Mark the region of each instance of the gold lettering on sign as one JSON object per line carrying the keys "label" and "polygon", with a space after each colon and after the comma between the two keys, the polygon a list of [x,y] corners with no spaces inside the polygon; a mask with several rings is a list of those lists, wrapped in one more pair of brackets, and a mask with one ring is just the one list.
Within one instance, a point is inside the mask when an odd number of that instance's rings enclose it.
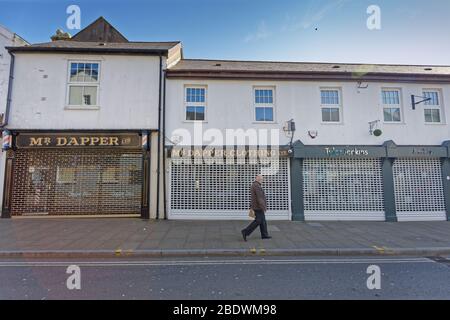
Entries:
{"label": "gold lettering on sign", "polygon": [[119,145],[119,138],[115,137],[111,137],[110,140],[110,145],[120,146]]}
{"label": "gold lettering on sign", "polygon": [[31,137],[30,140],[30,144],[28,145],[33,146],[42,146],[42,140],[44,139],[40,138],[35,138]]}
{"label": "gold lettering on sign", "polygon": [[108,146],[109,144],[109,138],[107,137],[104,137],[100,138],[100,145],[103,146]]}
{"label": "gold lettering on sign", "polygon": [[81,143],[79,143],[83,146],[85,146],[89,143],[90,139],[89,137],[81,137],[80,139]]}
{"label": "gold lettering on sign", "polygon": [[75,137],[71,137],[73,138],[70,138],[70,140],[67,144],[67,146],[79,146],[79,144],[76,138]]}
{"label": "gold lettering on sign", "polygon": [[90,145],[93,146],[97,144],[98,142],[99,144],[100,138],[96,137],[92,137],[91,140],[91,141]]}
{"label": "gold lettering on sign", "polygon": [[57,146],[63,146],[67,144],[67,139],[63,137],[58,137],[57,140]]}

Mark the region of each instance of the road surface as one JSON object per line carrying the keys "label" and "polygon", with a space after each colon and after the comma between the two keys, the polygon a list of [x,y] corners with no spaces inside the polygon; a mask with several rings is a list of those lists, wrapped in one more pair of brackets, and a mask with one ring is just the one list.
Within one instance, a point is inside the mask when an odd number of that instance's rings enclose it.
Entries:
{"label": "road surface", "polygon": [[[26,259],[0,260],[0,299],[148,299],[159,300],[176,299],[187,300],[208,299],[218,300],[325,299],[450,299],[450,261],[447,257],[438,259],[424,258],[382,257],[378,258],[324,257],[311,258],[291,257],[233,257],[235,258],[131,259],[91,260],[87,259],[69,260],[36,260]],[[381,289],[368,289],[367,281],[373,273],[368,273],[369,266],[377,266],[381,272],[379,282]],[[76,265],[75,269],[68,269],[70,265]]]}

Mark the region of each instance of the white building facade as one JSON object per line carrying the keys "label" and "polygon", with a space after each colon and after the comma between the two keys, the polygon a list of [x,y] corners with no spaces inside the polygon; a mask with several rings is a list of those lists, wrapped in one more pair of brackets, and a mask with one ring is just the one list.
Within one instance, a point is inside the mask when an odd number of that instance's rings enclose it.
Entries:
{"label": "white building facade", "polygon": [[[269,144],[269,149],[280,147],[279,169],[275,174],[269,171],[265,184],[269,205],[268,217],[272,219],[295,220],[352,220],[385,221],[447,220],[449,216],[449,162],[450,118],[448,105],[450,97],[450,67],[283,63],[193,60],[183,60],[168,70],[167,111],[167,132],[172,135],[168,148],[176,156],[168,160],[168,171],[170,206],[169,217],[177,219],[246,219],[249,200],[247,190],[256,173],[263,172],[266,165],[260,160],[256,165],[247,158],[246,163],[209,165],[204,161],[180,162],[179,157],[190,149],[211,143],[210,138],[215,129],[225,134],[228,129],[265,131],[280,130],[279,140],[257,142],[253,139],[224,141],[223,149],[239,145],[250,150]],[[283,131],[288,120],[295,120],[296,128],[293,145]],[[201,125],[204,140],[191,139],[182,132],[189,131],[192,137]],[[189,95],[200,90],[200,102]],[[184,195],[183,190],[189,190],[189,196]],[[292,149],[286,157],[285,149]]]}
{"label": "white building facade", "polygon": [[22,47],[11,46],[7,48],[14,57],[14,82],[10,87],[11,99],[7,106],[9,117],[4,121],[3,129],[12,139],[10,148],[2,154],[6,157],[2,217],[29,216],[59,216],[114,215],[139,216],[143,218],[157,218],[159,207],[157,187],[159,183],[157,178],[159,149],[159,119],[162,103],[163,71],[171,61],[181,55],[181,46],[179,42],[130,42],[105,20],[100,18],[71,38]]}
{"label": "white building facade", "polygon": [[[8,96],[8,90],[11,74],[11,56],[6,49],[6,47],[11,46],[22,46],[28,44],[26,41],[16,34],[12,32],[6,28],[0,25],[0,123],[3,123],[5,118],[6,107]],[[0,181],[4,181],[4,173],[5,161],[6,158],[3,153],[0,156]],[[0,183],[0,195],[4,194],[3,193],[3,183]]]}
{"label": "white building facade", "polygon": [[267,219],[305,221],[397,221],[450,220],[450,66],[414,66],[195,60],[183,59],[181,42],[131,42],[101,17],[72,38],[21,47],[14,45],[6,46],[14,61],[11,70],[14,82],[7,84],[3,124],[4,149],[0,173],[4,188],[2,195],[2,217],[44,216],[137,216],[148,219],[248,219],[249,189],[256,175],[262,173],[265,177],[264,187],[268,200]]}

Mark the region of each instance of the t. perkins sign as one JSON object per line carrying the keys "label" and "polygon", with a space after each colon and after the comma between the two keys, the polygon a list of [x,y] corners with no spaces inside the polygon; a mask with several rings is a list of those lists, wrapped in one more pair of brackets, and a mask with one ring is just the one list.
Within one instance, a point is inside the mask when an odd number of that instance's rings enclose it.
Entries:
{"label": "t. perkins sign", "polygon": [[75,148],[79,147],[94,148],[109,148],[113,147],[132,148],[136,148],[140,147],[140,138],[138,134],[77,134],[31,134],[25,133],[23,134],[19,134],[16,138],[16,144],[17,148]]}
{"label": "t. perkins sign", "polygon": [[345,148],[325,147],[325,151],[327,156],[368,156],[370,152],[366,149],[352,148],[345,149],[347,148]]}

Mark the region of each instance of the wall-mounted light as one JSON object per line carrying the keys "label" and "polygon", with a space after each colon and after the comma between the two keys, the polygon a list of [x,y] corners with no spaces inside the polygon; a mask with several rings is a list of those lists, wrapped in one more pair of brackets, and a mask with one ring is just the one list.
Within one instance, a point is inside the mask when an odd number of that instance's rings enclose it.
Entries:
{"label": "wall-mounted light", "polygon": [[286,122],[284,127],[283,128],[284,133],[285,131],[286,136],[290,138],[290,146],[292,146],[292,143],[296,129],[296,125],[293,119],[290,120]]}

